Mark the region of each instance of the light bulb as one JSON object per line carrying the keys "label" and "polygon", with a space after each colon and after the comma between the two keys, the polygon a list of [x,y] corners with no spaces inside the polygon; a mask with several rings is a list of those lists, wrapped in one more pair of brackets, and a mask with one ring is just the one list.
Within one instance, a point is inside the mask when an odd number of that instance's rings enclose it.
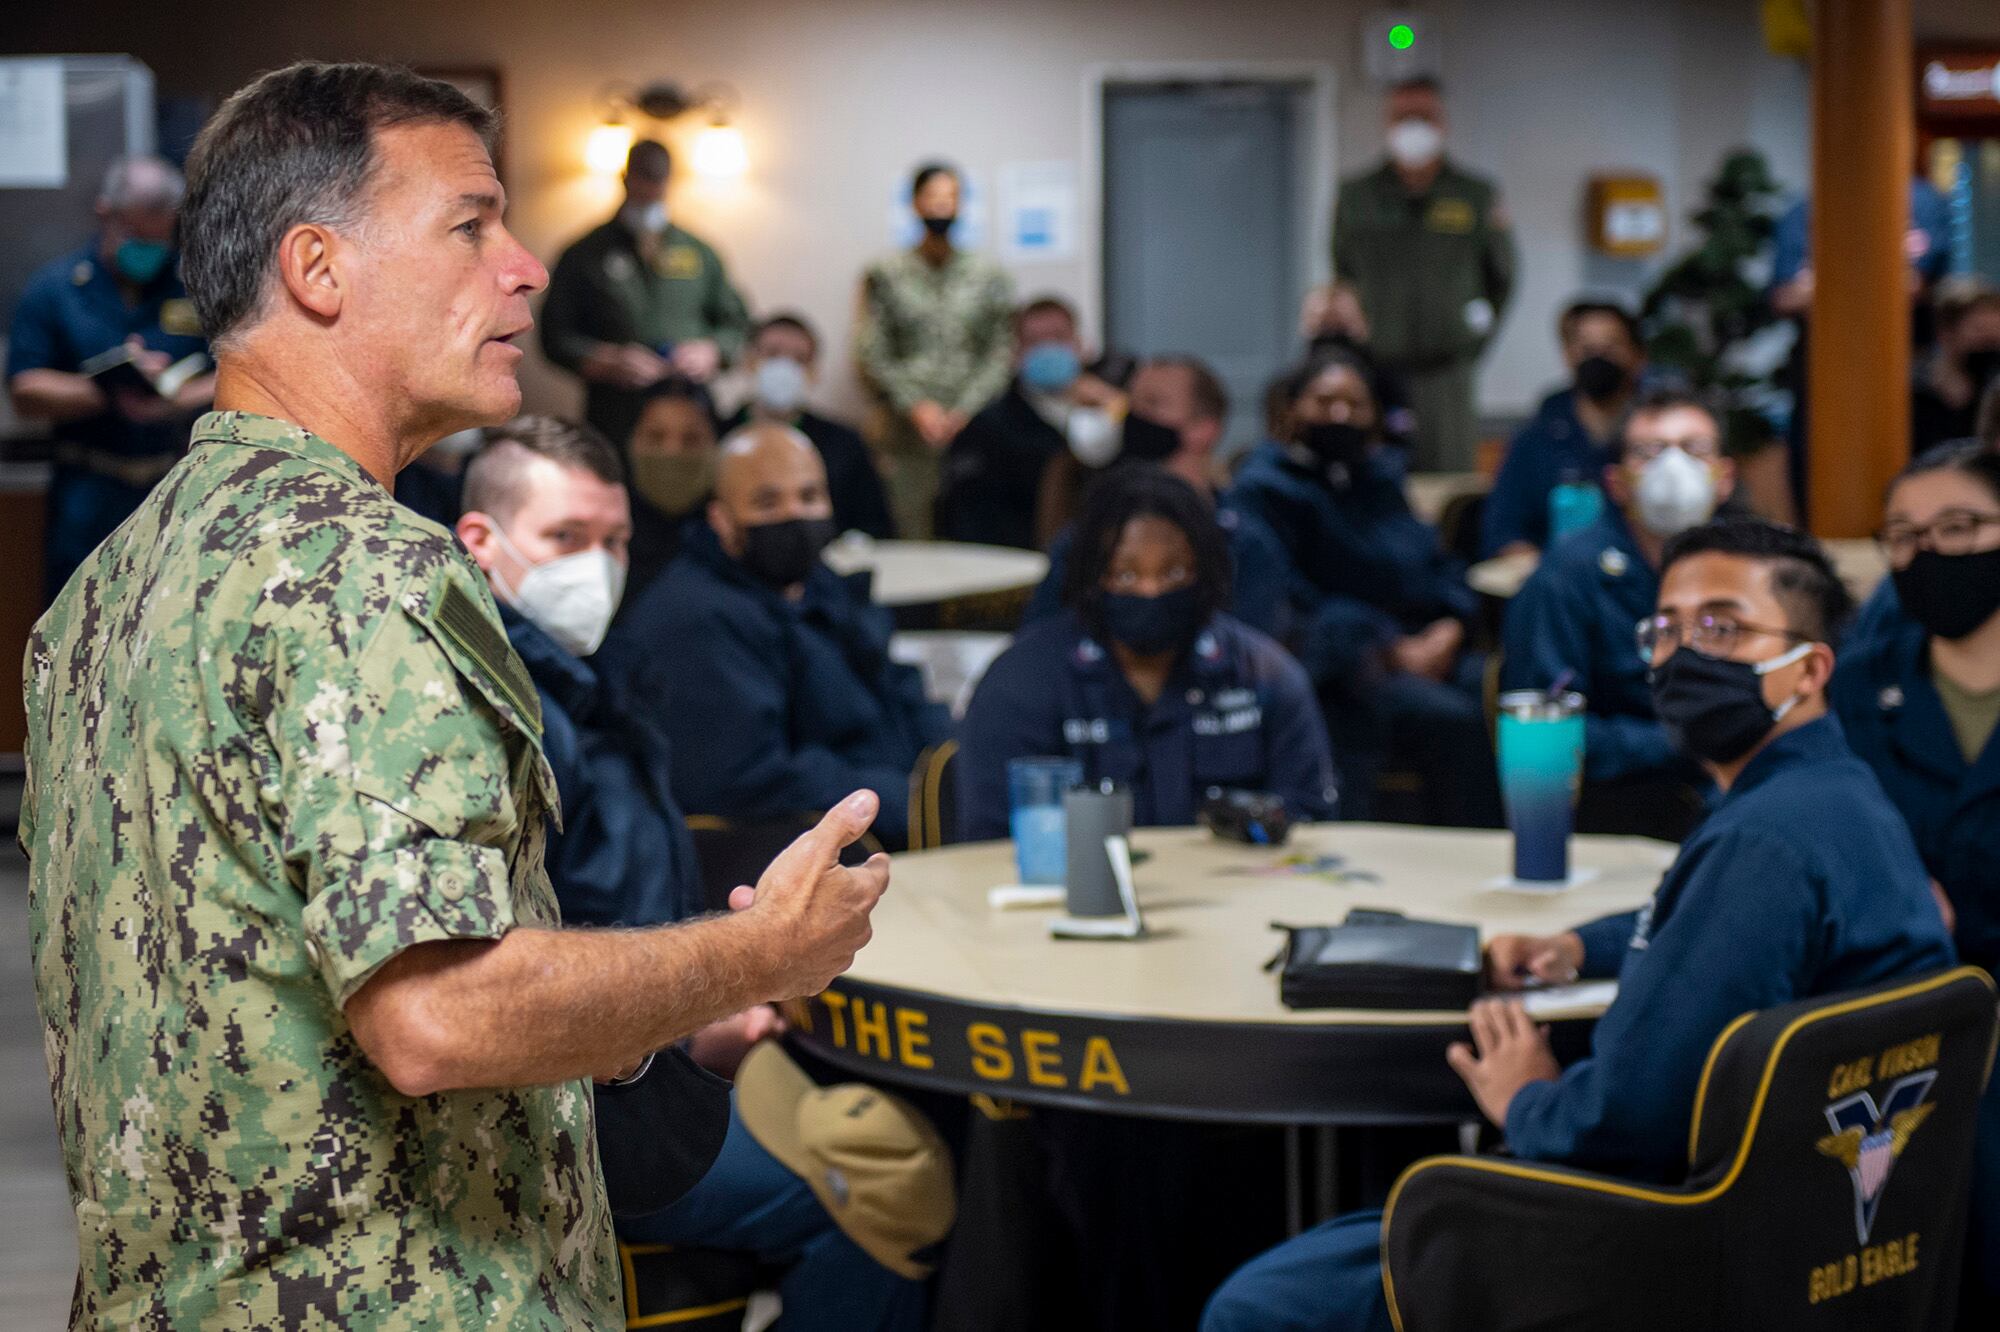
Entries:
{"label": "light bulb", "polygon": [[717,178],[742,176],[746,171],[748,164],[746,147],[740,130],[726,123],[718,122],[705,127],[696,136],[692,152],[692,161],[695,171],[704,177]]}
{"label": "light bulb", "polygon": [[585,149],[585,163],[593,173],[608,175],[616,173],[624,167],[634,139],[632,128],[621,122],[606,122],[590,130]]}

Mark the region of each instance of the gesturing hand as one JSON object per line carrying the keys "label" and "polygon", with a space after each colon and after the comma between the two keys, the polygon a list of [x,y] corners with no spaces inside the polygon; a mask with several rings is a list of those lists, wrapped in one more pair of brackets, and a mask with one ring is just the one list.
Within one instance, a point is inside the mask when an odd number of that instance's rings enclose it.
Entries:
{"label": "gesturing hand", "polygon": [[860,867],[842,866],[840,853],[866,833],[880,806],[876,794],[864,789],[849,796],[780,854],[764,872],[754,890],[739,887],[731,893],[730,906],[761,927],[768,943],[766,957],[774,984],[768,998],[773,1001],[815,995],[847,968],[872,935],[869,915],[889,883],[889,857],[878,853]]}
{"label": "gesturing hand", "polygon": [[1466,1083],[1483,1114],[1497,1126],[1504,1127],[1509,1106],[1521,1088],[1532,1082],[1559,1078],[1561,1070],[1548,1045],[1546,1033],[1527,1016],[1519,1000],[1486,1000],[1474,1004],[1467,1018],[1478,1050],[1460,1041],[1448,1047],[1447,1061]]}

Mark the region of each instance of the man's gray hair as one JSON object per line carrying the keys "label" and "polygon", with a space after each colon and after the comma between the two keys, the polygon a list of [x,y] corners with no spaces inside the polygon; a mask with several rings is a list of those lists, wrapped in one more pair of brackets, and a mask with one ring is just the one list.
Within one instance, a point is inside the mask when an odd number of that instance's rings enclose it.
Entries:
{"label": "man's gray hair", "polygon": [[106,171],[98,200],[108,208],[149,207],[177,208],[186,194],[186,182],[180,170],[164,158],[151,155],[132,155],[115,158]]}
{"label": "man's gray hair", "polygon": [[187,198],[180,219],[183,278],[212,345],[223,349],[259,316],[280,240],[292,227],[306,223],[349,228],[360,222],[377,160],[374,138],[383,129],[407,124],[458,123],[491,142],[498,118],[448,83],[382,65],[300,63],[263,75],[231,96],[200,134],[189,157]]}

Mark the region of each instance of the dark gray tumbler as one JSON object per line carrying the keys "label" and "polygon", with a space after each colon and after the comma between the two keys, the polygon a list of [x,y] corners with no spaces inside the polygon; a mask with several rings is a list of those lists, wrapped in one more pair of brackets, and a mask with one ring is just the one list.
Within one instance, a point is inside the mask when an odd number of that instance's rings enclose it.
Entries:
{"label": "dark gray tumbler", "polygon": [[1105,846],[1106,837],[1130,834],[1132,823],[1132,798],[1130,790],[1105,782],[1099,789],[1077,788],[1064,793],[1067,852],[1066,894],[1068,914],[1077,917],[1123,916],[1124,906]]}

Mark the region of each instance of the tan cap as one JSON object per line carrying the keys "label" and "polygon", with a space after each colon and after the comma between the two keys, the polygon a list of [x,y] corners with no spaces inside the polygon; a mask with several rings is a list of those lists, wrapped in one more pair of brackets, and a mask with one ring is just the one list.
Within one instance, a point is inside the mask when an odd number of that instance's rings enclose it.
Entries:
{"label": "tan cap", "polygon": [[931,1249],[946,1237],[956,1217],[950,1151],[924,1116],[906,1101],[874,1087],[855,1082],[819,1088],[775,1041],[763,1041],[747,1054],[736,1075],[737,1110],[752,1136],[781,1163],[805,1180],[843,1232],[884,1267],[914,1281],[928,1278],[935,1264]]}

